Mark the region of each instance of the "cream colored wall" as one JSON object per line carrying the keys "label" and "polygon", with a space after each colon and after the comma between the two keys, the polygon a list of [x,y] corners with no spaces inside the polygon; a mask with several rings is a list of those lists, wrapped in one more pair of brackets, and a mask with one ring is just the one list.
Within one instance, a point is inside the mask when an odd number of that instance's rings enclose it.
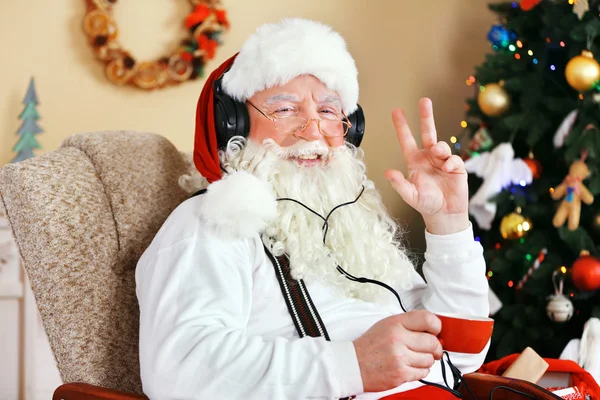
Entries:
{"label": "cream colored wall", "polygon": [[[432,97],[440,138],[447,139],[459,131],[459,123],[464,113],[464,99],[472,93],[463,82],[489,49],[485,36],[495,17],[487,10],[487,0],[296,0],[223,0],[233,26],[224,44],[206,70],[211,70],[236,51],[244,40],[259,24],[286,16],[297,16],[318,19],[331,25],[345,37],[359,67],[361,90],[360,102],[366,112],[367,134],[363,144],[371,177],[380,185],[385,200],[396,216],[410,224],[413,247],[422,248],[422,223],[392,190],[383,176],[383,171],[390,167],[402,168],[402,159],[389,115],[393,107],[405,107],[414,132],[418,132],[417,100],[423,96]],[[42,117],[40,124],[45,132],[38,137],[44,151],[55,150],[62,140],[74,133],[108,129],[131,129],[157,132],[167,137],[182,150],[192,150],[195,104],[203,82],[188,83],[179,87],[149,93],[134,89],[117,87],[105,80],[100,62],[95,60],[81,29],[84,0],[1,0],[0,5],[0,48],[2,52],[0,88],[0,164],[10,162],[24,96],[30,76],[35,77],[41,103],[38,109]],[[167,52],[183,33],[178,26],[189,9],[186,0],[129,0],[118,2],[115,13],[123,42],[138,59],[155,57]]]}

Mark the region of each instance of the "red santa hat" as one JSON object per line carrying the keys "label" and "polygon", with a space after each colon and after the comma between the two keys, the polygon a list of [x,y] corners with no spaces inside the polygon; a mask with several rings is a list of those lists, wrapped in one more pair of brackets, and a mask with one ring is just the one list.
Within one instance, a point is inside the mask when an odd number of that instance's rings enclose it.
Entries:
{"label": "red santa hat", "polygon": [[348,51],[344,39],[330,27],[321,23],[303,19],[283,19],[280,23],[262,25],[245,42],[239,53],[228,59],[211,74],[205,84],[197,104],[194,154],[194,163],[199,172],[211,183],[222,178],[218,154],[217,138],[214,121],[214,93],[213,86],[216,79],[223,75],[223,91],[234,99],[244,102],[258,92],[276,86],[283,85],[295,77],[308,74],[316,77],[331,90],[337,92],[341,99],[343,111],[348,115],[356,110],[359,96],[358,73],[354,60]]}

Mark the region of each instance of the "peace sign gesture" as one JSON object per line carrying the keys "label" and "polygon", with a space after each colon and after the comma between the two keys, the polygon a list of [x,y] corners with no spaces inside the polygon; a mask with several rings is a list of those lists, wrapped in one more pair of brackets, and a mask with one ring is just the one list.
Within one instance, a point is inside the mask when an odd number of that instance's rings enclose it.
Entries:
{"label": "peace sign gesture", "polygon": [[408,179],[398,170],[386,170],[385,175],[390,181],[394,189],[398,192],[405,202],[415,209],[423,216],[427,231],[433,234],[448,234],[458,232],[467,228],[470,224],[468,216],[468,192],[467,175],[463,161],[460,157],[451,154],[451,150],[448,144],[442,141],[438,142],[431,100],[423,97],[419,102],[422,148],[419,148],[411,132],[405,115],[402,109],[395,109],[392,113],[392,117],[399,143],[407,164],[408,174]]}

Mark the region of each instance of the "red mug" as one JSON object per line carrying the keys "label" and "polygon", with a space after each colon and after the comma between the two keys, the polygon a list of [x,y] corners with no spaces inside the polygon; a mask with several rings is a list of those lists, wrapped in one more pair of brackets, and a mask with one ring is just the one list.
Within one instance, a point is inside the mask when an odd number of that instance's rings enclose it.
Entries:
{"label": "red mug", "polygon": [[443,349],[450,352],[476,354],[483,351],[491,337],[495,320],[491,318],[466,315],[455,313],[436,313],[436,315],[441,321],[442,327],[438,337]]}

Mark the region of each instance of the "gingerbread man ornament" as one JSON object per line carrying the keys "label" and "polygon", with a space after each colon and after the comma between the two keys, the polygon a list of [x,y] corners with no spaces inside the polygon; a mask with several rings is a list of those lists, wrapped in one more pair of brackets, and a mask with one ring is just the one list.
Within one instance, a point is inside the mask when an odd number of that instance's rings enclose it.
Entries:
{"label": "gingerbread man ornament", "polygon": [[589,205],[593,203],[594,199],[592,194],[582,182],[585,179],[589,176],[590,172],[588,167],[583,160],[577,160],[571,164],[568,175],[562,183],[554,189],[551,195],[554,200],[563,199],[553,218],[553,226],[558,227],[563,226],[566,220],[568,219],[567,225],[570,231],[578,228],[580,219],[581,209],[581,201]]}

